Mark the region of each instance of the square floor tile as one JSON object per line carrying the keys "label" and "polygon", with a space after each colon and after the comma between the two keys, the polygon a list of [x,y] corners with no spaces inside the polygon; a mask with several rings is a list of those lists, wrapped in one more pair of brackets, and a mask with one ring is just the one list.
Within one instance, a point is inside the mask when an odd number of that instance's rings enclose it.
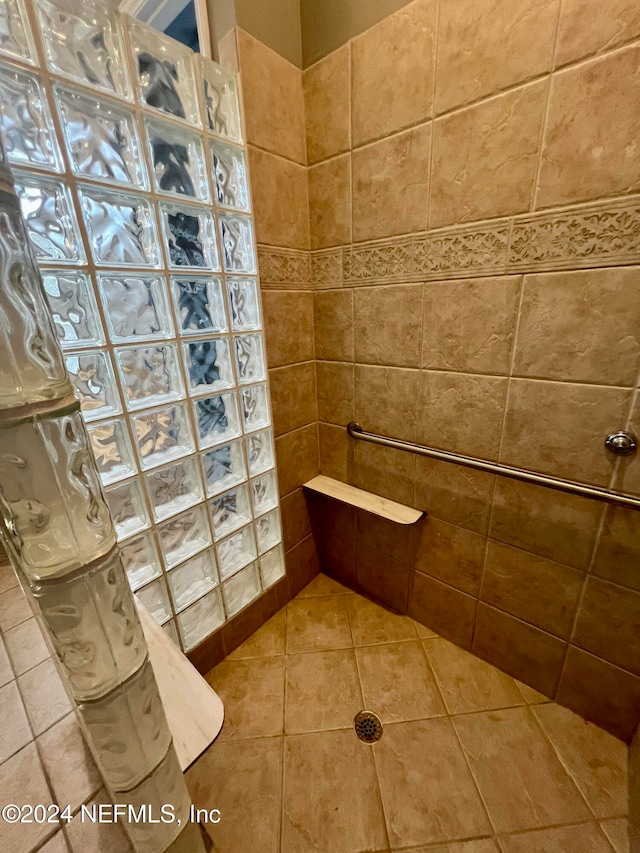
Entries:
{"label": "square floor tile", "polygon": [[36,618],[31,618],[9,630],[4,635],[5,643],[17,676],[18,676],[50,657],[49,651]]}
{"label": "square floor tile", "polygon": [[226,657],[227,660],[235,660],[277,656],[285,654],[286,624],[286,610],[283,608],[272,617],[244,642]]}
{"label": "square floor tile", "polygon": [[[74,853],[87,853],[93,851],[103,853],[133,853],[133,849],[129,843],[122,828],[116,823],[93,823],[88,820],[82,821],[77,814],[70,823],[65,826],[71,848]],[[99,805],[112,803],[104,789],[89,801],[88,806],[97,808]]]}
{"label": "square floor tile", "polygon": [[[52,799],[36,748],[35,744],[31,743],[0,765],[0,789],[3,803],[26,804],[34,805],[41,804],[46,806],[52,804]],[[21,823],[10,824],[0,820],[0,850],[16,853],[25,853],[32,850],[57,828],[55,824]]]}
{"label": "square floor tile", "polygon": [[295,655],[288,655],[286,659],[286,685],[285,730],[286,734],[294,734],[352,727],[355,715],[364,707],[354,652],[351,648]]}
{"label": "square floor tile", "polygon": [[0,594],[0,630],[4,633],[13,627],[32,617],[33,613],[29,604],[20,586],[16,586]]}
{"label": "square floor tile", "polygon": [[528,707],[455,716],[453,722],[494,825],[499,832],[509,832],[589,819],[591,815],[584,801],[560,763],[544,735],[537,725]]}
{"label": "square floor tile", "polygon": [[23,701],[15,681],[11,681],[0,689],[0,718],[2,722],[2,729],[0,735],[0,763],[4,762],[12,755],[17,752],[33,739],[33,737],[27,716],[24,708]]}
{"label": "square floor tile", "polygon": [[629,853],[629,827],[627,818],[616,818],[614,819],[608,819],[600,822],[601,827],[613,847],[616,853]]}
{"label": "square floor tile", "polygon": [[429,639],[438,637],[438,634],[429,628],[414,620],[411,620],[414,624],[419,638],[424,639]]}
{"label": "square floor tile", "polygon": [[360,595],[354,595],[347,600],[347,607],[353,639],[355,646],[371,645],[415,639],[417,635],[414,621],[408,617],[398,614]]}
{"label": "square floor tile", "polygon": [[14,679],[15,677],[2,635],[0,633],[0,686],[3,686]]}
{"label": "square floor tile", "polygon": [[596,822],[578,825],[544,829],[506,836],[501,836],[500,840],[504,853],[561,853],[610,853],[611,849],[602,831]]}
{"label": "square floor tile", "polygon": [[462,839],[491,834],[492,829],[449,718],[437,718],[432,720],[385,725],[383,737],[373,747],[391,845],[392,849]]}
{"label": "square floor tile", "polygon": [[283,734],[284,704],[284,657],[274,657],[253,660],[223,661],[208,674],[207,679],[224,704],[225,712],[223,727],[218,737],[219,741],[248,738],[276,736]]}
{"label": "square floor tile", "polygon": [[353,591],[327,575],[320,573],[295,597],[302,598],[324,596],[338,594],[347,594],[354,595]]}
{"label": "square floor tile", "polygon": [[86,744],[75,715],[71,713],[60,721],[38,738],[38,744],[43,763],[52,785],[58,803],[69,804],[73,811],[90,797],[95,794],[102,784],[100,775]]}
{"label": "square floor tile", "polygon": [[48,659],[22,675],[18,680],[19,687],[22,694],[25,706],[35,735],[39,735],[71,711],[71,704],[59,675],[52,660]]}
{"label": "square floor tile", "polygon": [[419,640],[357,648],[356,653],[365,706],[379,715],[383,723],[423,719],[446,714],[446,710]]}
{"label": "square floor tile", "polygon": [[526,703],[530,705],[540,704],[545,703],[553,701],[543,694],[528,685],[521,682],[516,679],[514,679],[517,686],[524,698]]}
{"label": "square floor tile", "polygon": [[334,595],[330,596],[292,600],[287,606],[287,621],[286,650],[288,654],[352,647],[351,635],[345,602],[349,596]]}

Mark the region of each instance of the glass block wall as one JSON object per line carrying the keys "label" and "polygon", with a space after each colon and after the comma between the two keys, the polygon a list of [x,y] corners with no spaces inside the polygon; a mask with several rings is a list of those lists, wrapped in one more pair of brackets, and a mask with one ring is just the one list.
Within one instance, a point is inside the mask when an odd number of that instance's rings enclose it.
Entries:
{"label": "glass block wall", "polygon": [[65,357],[85,418],[132,588],[173,639],[188,651],[285,574],[251,206],[236,79],[219,66],[136,21],[111,11],[106,3],[70,0],[4,0],[0,5],[0,130]]}

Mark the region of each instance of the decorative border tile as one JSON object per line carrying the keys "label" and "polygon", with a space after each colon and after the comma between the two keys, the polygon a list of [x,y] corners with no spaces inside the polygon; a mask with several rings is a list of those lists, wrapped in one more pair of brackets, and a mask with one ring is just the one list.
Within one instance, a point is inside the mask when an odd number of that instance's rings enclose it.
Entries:
{"label": "decorative border tile", "polygon": [[343,282],[343,265],[342,248],[337,248],[312,252],[311,257],[312,272],[314,288],[321,289],[342,286]]}
{"label": "decorative border tile", "polygon": [[503,272],[505,268],[510,225],[508,219],[492,223],[428,234],[415,241],[414,277],[421,280],[457,277],[461,274],[493,274]]}
{"label": "decorative border tile", "polygon": [[343,248],[343,269],[345,285],[375,282],[383,283],[388,282],[405,281],[412,278],[414,271],[414,243],[412,238],[407,236],[366,244],[359,244]]}
{"label": "decorative border tile", "polygon": [[262,287],[271,288],[278,287],[292,289],[312,289],[312,274],[310,253],[306,251],[270,247],[258,244],[257,250],[260,275]]}

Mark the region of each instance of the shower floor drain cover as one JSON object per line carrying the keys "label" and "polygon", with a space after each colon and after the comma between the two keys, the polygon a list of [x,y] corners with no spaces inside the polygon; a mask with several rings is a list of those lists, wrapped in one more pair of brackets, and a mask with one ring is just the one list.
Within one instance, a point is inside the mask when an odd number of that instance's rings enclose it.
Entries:
{"label": "shower floor drain cover", "polygon": [[354,717],[354,728],[357,735],[360,740],[366,743],[372,743],[376,742],[382,737],[383,729],[382,722],[375,713],[367,711],[361,711]]}

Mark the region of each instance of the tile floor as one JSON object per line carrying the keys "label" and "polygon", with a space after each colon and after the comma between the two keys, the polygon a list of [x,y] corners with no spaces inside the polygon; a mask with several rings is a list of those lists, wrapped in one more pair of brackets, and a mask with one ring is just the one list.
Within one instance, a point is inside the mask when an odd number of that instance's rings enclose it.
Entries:
{"label": "tile floor", "polygon": [[[196,806],[221,809],[222,821],[208,830],[219,853],[363,853],[367,851],[437,853],[626,853],[627,748],[615,738],[405,617],[393,614],[320,574],[298,596],[210,673],[208,679],[224,701],[227,719],[219,738],[186,774]],[[353,717],[363,707],[377,712],[385,725],[382,740],[372,746],[359,742],[352,729]]]}

